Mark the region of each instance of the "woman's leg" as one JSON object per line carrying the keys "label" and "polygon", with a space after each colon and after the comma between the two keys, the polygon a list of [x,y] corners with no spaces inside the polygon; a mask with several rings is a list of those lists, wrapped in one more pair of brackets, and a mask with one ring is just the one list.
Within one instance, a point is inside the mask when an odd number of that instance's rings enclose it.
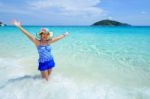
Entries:
{"label": "woman's leg", "polygon": [[48,76],[51,74],[52,70],[53,69],[48,69]]}
{"label": "woman's leg", "polygon": [[48,82],[48,70],[44,70],[46,71],[41,71],[42,78],[46,79]]}

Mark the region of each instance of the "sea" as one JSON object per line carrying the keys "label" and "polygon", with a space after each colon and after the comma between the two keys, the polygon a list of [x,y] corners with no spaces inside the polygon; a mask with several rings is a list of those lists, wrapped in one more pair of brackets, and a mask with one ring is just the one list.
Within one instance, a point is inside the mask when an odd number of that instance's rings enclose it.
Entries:
{"label": "sea", "polygon": [[3,99],[150,99],[150,26],[140,26],[118,27],[111,27],[89,26],[22,26],[30,33],[36,37],[41,28],[45,27],[46,28],[53,32],[54,38],[66,32],[69,32],[69,35],[62,39],[50,45],[52,48],[52,52],[56,64],[53,69],[52,73],[49,77],[49,82],[45,81],[41,76],[40,71],[38,71],[38,54],[37,49],[35,46],[20,30],[13,26],[4,26],[0,28],[0,98]]}

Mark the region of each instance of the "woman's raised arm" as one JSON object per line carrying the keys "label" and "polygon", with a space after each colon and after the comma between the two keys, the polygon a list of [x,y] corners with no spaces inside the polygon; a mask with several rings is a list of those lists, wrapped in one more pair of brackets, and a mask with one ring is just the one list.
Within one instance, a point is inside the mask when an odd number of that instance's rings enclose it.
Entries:
{"label": "woman's raised arm", "polygon": [[53,38],[50,40],[49,41],[50,44],[55,42],[63,38],[70,33],[66,32],[65,33]]}
{"label": "woman's raised arm", "polygon": [[19,30],[23,31],[21,32],[23,33],[36,45],[38,45],[38,42],[40,41],[36,40],[37,39],[33,36],[20,25],[22,24],[18,21],[14,20],[13,19],[12,24],[15,25]]}

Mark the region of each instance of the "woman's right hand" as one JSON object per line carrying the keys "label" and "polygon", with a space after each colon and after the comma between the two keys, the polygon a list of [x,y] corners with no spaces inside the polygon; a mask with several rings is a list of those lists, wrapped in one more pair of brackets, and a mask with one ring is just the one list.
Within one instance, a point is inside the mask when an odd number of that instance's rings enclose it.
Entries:
{"label": "woman's right hand", "polygon": [[18,21],[14,20],[13,19],[12,24],[18,27],[19,26],[21,26],[21,23]]}

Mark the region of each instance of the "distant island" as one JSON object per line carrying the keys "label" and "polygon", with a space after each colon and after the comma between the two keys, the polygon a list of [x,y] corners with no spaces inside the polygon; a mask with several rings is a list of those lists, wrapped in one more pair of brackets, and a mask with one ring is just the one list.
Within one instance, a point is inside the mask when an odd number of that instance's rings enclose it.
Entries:
{"label": "distant island", "polygon": [[117,21],[111,20],[103,20],[96,22],[91,26],[132,26],[126,23],[122,23]]}
{"label": "distant island", "polygon": [[4,24],[1,22],[0,21],[0,26],[6,26],[6,24]]}

